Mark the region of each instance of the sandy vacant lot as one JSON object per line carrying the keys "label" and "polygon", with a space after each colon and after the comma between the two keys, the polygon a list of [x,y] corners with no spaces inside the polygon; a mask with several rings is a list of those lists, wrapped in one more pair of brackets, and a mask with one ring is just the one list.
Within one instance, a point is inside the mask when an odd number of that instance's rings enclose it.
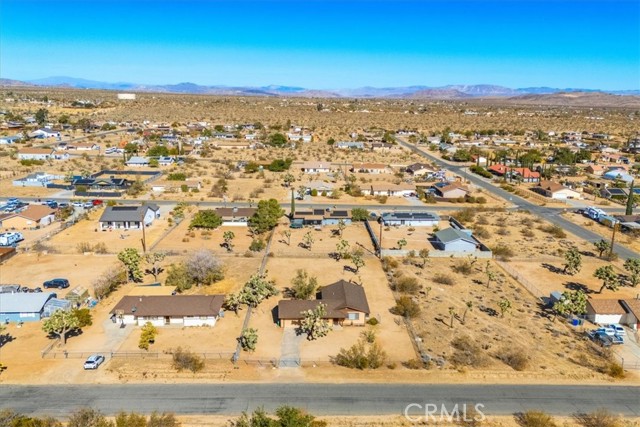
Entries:
{"label": "sandy vacant lot", "polygon": [[[579,225],[587,228],[591,231],[597,233],[605,239],[610,241],[613,232],[612,228],[608,227],[593,220],[583,215],[571,212],[567,212],[562,216]],[[629,233],[616,232],[616,243],[624,246],[640,254],[640,236],[635,236]]]}

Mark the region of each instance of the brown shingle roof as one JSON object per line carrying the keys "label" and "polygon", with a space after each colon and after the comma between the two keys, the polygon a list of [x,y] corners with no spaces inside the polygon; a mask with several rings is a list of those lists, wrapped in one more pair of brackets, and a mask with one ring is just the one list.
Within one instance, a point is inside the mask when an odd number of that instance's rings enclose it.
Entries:
{"label": "brown shingle roof", "polygon": [[622,305],[624,306],[625,310],[631,313],[632,314],[640,321],[640,300],[638,299],[624,299],[626,300],[622,300]]}
{"label": "brown shingle roof", "polygon": [[325,304],[327,314],[323,317],[327,319],[346,318],[347,311],[352,310],[362,312],[366,314],[370,314],[367,298],[363,287],[343,280],[341,280],[333,284],[325,286],[320,289],[320,294],[321,298],[317,300],[281,300],[278,304],[278,319],[303,319],[302,311],[311,310],[321,303]]}
{"label": "brown shingle roof", "polygon": [[325,304],[326,315],[322,318],[327,319],[346,318],[346,313],[337,308],[337,301],[313,300],[281,300],[278,304],[278,319],[301,319],[304,317],[302,313],[308,310],[312,310],[316,308],[318,304]]}
{"label": "brown shingle roof", "polygon": [[235,208],[236,210],[234,212],[234,208],[216,208],[216,213],[224,219],[227,218],[249,218],[253,216],[257,210],[257,208]]}
{"label": "brown shingle roof", "polygon": [[562,184],[547,180],[542,180],[544,181],[540,181],[539,185],[540,187],[553,193],[566,189],[568,189],[562,185]]}
{"label": "brown shingle roof", "polygon": [[123,310],[124,314],[133,314],[144,317],[153,316],[168,316],[172,317],[193,316],[217,316],[221,310],[224,300],[224,295],[172,295],[168,296],[126,296],[121,299],[111,311],[112,315],[118,310]]}
{"label": "brown shingle roof", "polygon": [[24,211],[16,213],[11,214],[7,217],[1,219],[6,219],[17,216],[25,218],[34,221],[38,221],[47,216],[53,214],[55,214],[55,210],[50,208],[45,205],[29,205]]}
{"label": "brown shingle roof", "polygon": [[19,154],[51,154],[54,150],[50,148],[26,148],[19,150]]}
{"label": "brown shingle roof", "polygon": [[591,306],[595,314],[625,314],[625,311],[618,299],[590,299],[586,303]]}

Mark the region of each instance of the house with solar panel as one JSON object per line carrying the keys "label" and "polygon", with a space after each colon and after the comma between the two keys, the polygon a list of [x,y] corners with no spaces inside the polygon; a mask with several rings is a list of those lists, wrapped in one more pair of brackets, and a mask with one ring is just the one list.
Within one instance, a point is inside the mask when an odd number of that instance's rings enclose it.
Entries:
{"label": "house with solar panel", "polygon": [[150,226],[155,219],[159,217],[159,206],[154,204],[147,204],[139,206],[107,206],[99,220],[99,226],[101,230],[118,229],[123,229],[127,230],[134,229],[141,229],[145,226]]}
{"label": "house with solar panel", "polygon": [[321,225],[336,225],[341,221],[348,225],[352,223],[352,213],[350,209],[330,209],[315,208],[311,209],[296,210],[291,219],[292,225],[300,226],[304,226],[308,225],[312,226]]}
{"label": "house with solar panel", "polygon": [[434,213],[426,212],[404,212],[401,211],[397,212],[389,212],[381,214],[380,221],[386,226],[399,226],[422,227],[432,227],[437,226],[440,220],[440,217]]}

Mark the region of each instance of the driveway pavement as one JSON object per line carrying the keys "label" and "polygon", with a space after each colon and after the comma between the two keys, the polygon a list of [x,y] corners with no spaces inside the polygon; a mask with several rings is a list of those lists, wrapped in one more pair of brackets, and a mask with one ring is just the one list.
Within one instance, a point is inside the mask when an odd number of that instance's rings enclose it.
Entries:
{"label": "driveway pavement", "polygon": [[284,329],[281,345],[281,354],[279,363],[279,367],[299,367],[300,361],[300,345],[305,335],[298,335],[296,332],[297,328],[290,327]]}

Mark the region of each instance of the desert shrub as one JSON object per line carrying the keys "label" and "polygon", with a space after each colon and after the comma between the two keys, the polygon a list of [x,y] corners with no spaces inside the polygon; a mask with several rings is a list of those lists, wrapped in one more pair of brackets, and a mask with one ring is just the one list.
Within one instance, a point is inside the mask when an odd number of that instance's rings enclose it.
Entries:
{"label": "desert shrub", "polygon": [[37,166],[44,165],[44,160],[30,159],[22,159],[21,158],[20,163],[22,166]]}
{"label": "desert shrub", "polygon": [[333,358],[333,361],[336,365],[356,369],[376,369],[384,365],[386,358],[386,354],[376,342],[370,344],[368,350],[364,341],[360,340],[350,348],[346,349],[341,349],[338,355]]}
{"label": "desert shrub", "polygon": [[148,350],[151,343],[155,341],[155,339],[157,332],[157,327],[153,326],[151,322],[146,322],[141,329],[141,334],[138,347],[141,349]]}
{"label": "desert shrub", "polygon": [[259,252],[265,249],[266,245],[266,244],[263,240],[258,238],[254,238],[251,243],[249,249],[251,251],[255,252]]}
{"label": "desert shrub", "polygon": [[607,365],[606,370],[607,375],[608,375],[613,378],[620,379],[624,378],[625,377],[625,373],[622,365],[616,362],[612,362]]}
{"label": "desert shrub", "polygon": [[451,361],[455,366],[460,367],[468,366],[473,367],[486,367],[489,363],[489,358],[484,349],[469,337],[467,336],[460,336],[452,340],[451,344],[454,349],[454,351],[451,357]]}
{"label": "desert shrub", "polygon": [[498,245],[492,248],[491,249],[493,253],[494,257],[495,257],[500,260],[505,261],[509,260],[510,258],[514,256],[513,252],[510,248],[503,244],[498,244]]}
{"label": "desert shrub", "polygon": [[510,230],[503,226],[501,226],[497,231],[496,233],[501,236],[505,236],[510,234]]}
{"label": "desert shrub", "polygon": [[529,228],[525,228],[521,230],[521,234],[525,237],[531,238],[535,237],[535,235],[533,231]]}
{"label": "desert shrub", "polygon": [[566,238],[566,234],[562,228],[557,225],[548,225],[546,226],[542,226],[541,225],[540,230],[557,238]]}
{"label": "desert shrub", "polygon": [[370,329],[363,331],[360,334],[363,340],[370,344],[374,343],[376,338],[376,334],[374,330]]}
{"label": "desert shrub", "polygon": [[474,232],[475,235],[480,238],[489,238],[491,235],[491,233],[485,228],[481,226],[477,226],[479,227],[475,227]]}
{"label": "desert shrub", "polygon": [[528,412],[520,413],[515,415],[515,420],[517,424],[521,427],[557,427],[557,425],[551,416],[542,411],[532,410],[526,411]]}
{"label": "desert shrub", "polygon": [[404,362],[402,364],[405,368],[413,370],[424,369],[429,369],[430,367],[430,362],[425,362],[420,359],[416,358],[415,359],[411,359]]}
{"label": "desert shrub", "polygon": [[170,173],[167,178],[167,180],[174,181],[185,181],[186,179],[186,174],[181,172],[177,172],[175,173]]}
{"label": "desert shrub", "polygon": [[390,310],[392,314],[399,315],[408,318],[412,318],[417,316],[420,312],[420,307],[411,297],[407,296],[402,296],[396,301],[396,305]]}
{"label": "desert shrub", "polygon": [[476,213],[476,209],[468,208],[466,208],[459,211],[455,212],[454,212],[452,216],[457,220],[464,224],[473,222]]}
{"label": "desert shrub", "polygon": [[491,179],[493,176],[490,172],[483,167],[478,165],[473,165],[469,167],[470,171],[483,177]]}
{"label": "desert shrub", "polygon": [[399,265],[398,261],[394,258],[386,256],[382,258],[382,267],[385,272],[387,272],[398,267]]}
{"label": "desert shrub", "polygon": [[108,249],[105,243],[103,242],[98,242],[100,243],[96,243],[93,248],[93,252],[99,254],[104,254],[108,253]]}
{"label": "desert shrub", "polygon": [[505,347],[495,356],[504,363],[511,367],[517,371],[522,371],[526,369],[529,363],[529,358],[526,351],[521,348]]}
{"label": "desert shrub", "polygon": [[127,274],[120,264],[106,271],[93,282],[94,296],[99,300],[108,296],[122,285],[127,282]]}
{"label": "desert shrub", "polygon": [[418,280],[414,277],[401,276],[394,282],[394,287],[396,291],[405,293],[414,294],[420,289],[420,285],[418,284]]}
{"label": "desert shrub", "polygon": [[81,242],[76,245],[76,246],[78,253],[82,253],[91,252],[93,248],[91,244],[88,242]]}
{"label": "desert shrub", "polygon": [[485,204],[487,203],[487,199],[485,197],[481,196],[476,198],[476,203],[479,204]]}
{"label": "desert shrub", "polygon": [[189,370],[194,373],[202,370],[205,364],[203,359],[186,349],[182,349],[182,347],[178,347],[173,353],[173,365],[175,369],[179,372],[183,370]]}
{"label": "desert shrub", "polygon": [[467,260],[457,260],[451,268],[455,272],[459,274],[468,275],[472,273],[472,267],[471,263]]}
{"label": "desert shrub", "polygon": [[433,281],[438,284],[447,285],[451,286],[455,284],[454,279],[450,276],[445,274],[439,273],[434,276]]}
{"label": "desert shrub", "polygon": [[379,324],[379,322],[377,318],[373,317],[366,322],[369,325],[375,326]]}
{"label": "desert shrub", "polygon": [[622,427],[622,420],[617,416],[611,413],[608,409],[603,408],[587,414],[575,414],[574,417],[575,421],[582,427]]}

